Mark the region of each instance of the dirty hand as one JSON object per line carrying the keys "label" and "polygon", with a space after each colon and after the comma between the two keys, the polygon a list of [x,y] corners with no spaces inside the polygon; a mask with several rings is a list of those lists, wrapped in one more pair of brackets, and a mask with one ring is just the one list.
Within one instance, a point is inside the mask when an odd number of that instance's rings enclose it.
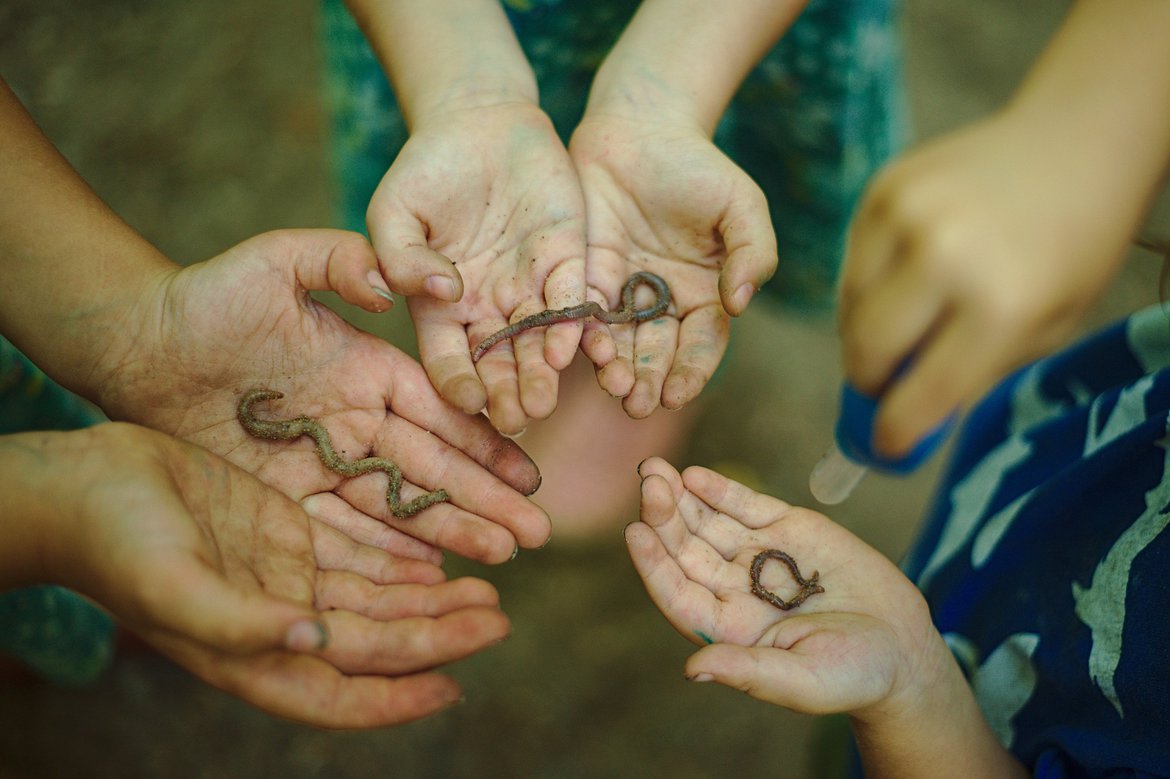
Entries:
{"label": "dirty hand", "polygon": [[[716,681],[768,702],[804,713],[846,712],[875,718],[923,694],[950,666],[949,653],[932,624],[925,602],[913,584],[887,559],[823,515],[759,494],[710,470],[693,466],[681,474],[663,460],[653,457],[641,464],[642,488],[641,521],[628,526],[626,536],[631,557],[654,603],[683,636],[704,647],[687,661],[685,674],[693,681]],[[757,553],[775,548],[791,556],[803,578],[824,588],[789,610],[782,610],[752,593],[751,566]],[[780,560],[768,560],[761,570],[760,583],[781,600],[789,601],[802,590],[794,576]]]}
{"label": "dirty hand", "polygon": [[[539,473],[525,454],[481,418],[470,416],[441,400],[416,362],[384,341],[355,329],[309,295],[309,290],[336,290],[344,300],[371,310],[384,310],[388,302],[373,291],[371,272],[377,277],[374,253],[361,235],[333,230],[297,230],[259,235],[208,261],[159,273],[124,317],[123,332],[138,335],[110,347],[98,366],[99,403],[113,418],[137,422],[186,439],[222,455],[299,502],[310,513],[359,541],[403,555],[438,561],[438,546],[486,563],[508,560],[519,546],[534,547],[546,542],[551,528],[543,511],[524,497],[539,486]],[[404,501],[426,491],[446,489],[451,499],[403,520],[389,514],[385,478],[381,473],[346,479],[324,468],[309,439],[270,442],[248,436],[235,417],[241,395],[261,387],[281,391],[285,398],[255,408],[257,417],[281,419],[305,415],[316,419],[327,429],[337,452],[347,461],[374,454],[395,461],[405,475]]]}
{"label": "dirty hand", "polygon": [[405,294],[418,337],[420,358],[434,386],[445,399],[472,415],[485,409],[496,428],[510,435],[522,431],[531,419],[545,419],[556,407],[559,372],[569,364],[581,338],[581,323],[572,322],[531,330],[493,348],[474,364],[470,350],[487,336],[524,317],[548,309],[564,308],[584,302],[584,209],[580,189],[566,152],[546,115],[534,103],[516,102],[434,113],[412,128],[411,136],[372,197],[367,216],[371,238],[384,273],[395,291]]}
{"label": "dirty hand", "polygon": [[[882,398],[875,427],[875,447],[884,454],[901,455],[954,411],[972,404],[1011,370],[1056,348],[1073,335],[1084,314],[1098,298],[1124,259],[1134,219],[1098,178],[1087,176],[1079,154],[1070,159],[1067,148],[1009,112],[936,140],[896,160],[876,177],[865,196],[852,226],[841,290],[840,315],[846,376],[864,393]],[[894,378],[895,372],[912,354],[916,358],[904,373]]]}
{"label": "dirty hand", "polygon": [[671,288],[672,302],[668,316],[633,325],[587,324],[581,347],[597,368],[599,384],[612,395],[624,398],[623,407],[632,418],[644,418],[660,406],[675,410],[694,399],[712,376],[728,344],[731,317],[741,314],[756,291],[773,273],[777,264],[776,241],[764,195],[751,178],[720,152],[701,128],[684,123],[633,119],[599,113],[588,114],[573,134],[569,149],[584,191],[588,229],[586,274],[591,296],[612,309],[618,305],[622,285],[634,271],[649,271],[663,278]]}
{"label": "dirty hand", "polygon": [[[489,583],[471,579],[444,581],[443,571],[430,563],[396,559],[383,551],[360,545],[311,518],[294,502],[230,463],[200,448],[143,427],[114,423],[74,432],[28,433],[0,437],[0,456],[8,486],[3,492],[28,491],[19,507],[8,507],[9,539],[40,537],[34,570],[6,564],[6,574],[59,583],[83,592],[114,613],[125,626],[201,678],[273,714],[325,727],[376,727],[408,721],[446,708],[461,697],[457,682],[430,669],[481,650],[505,638],[511,628]],[[18,533],[22,516],[30,520],[31,534]]]}

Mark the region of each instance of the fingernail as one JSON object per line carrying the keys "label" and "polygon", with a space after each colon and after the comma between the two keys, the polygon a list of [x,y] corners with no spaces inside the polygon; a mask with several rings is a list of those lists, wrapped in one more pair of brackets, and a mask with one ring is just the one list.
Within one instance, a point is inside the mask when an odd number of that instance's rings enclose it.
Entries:
{"label": "fingernail", "polygon": [[426,278],[424,282],[424,287],[431,296],[441,300],[453,302],[456,300],[456,293],[454,281],[448,277],[439,275],[433,275]]}
{"label": "fingernail", "polygon": [[319,651],[325,648],[329,642],[329,633],[324,623],[318,620],[303,620],[293,624],[288,630],[285,637],[285,648],[294,652],[303,653]]}
{"label": "fingernail", "polygon": [[748,283],[741,286],[737,289],[733,295],[733,301],[736,306],[738,311],[743,311],[747,306],[754,295],[756,290],[752,284]]}
{"label": "fingernail", "polygon": [[375,270],[370,270],[367,275],[367,281],[374,293],[393,303],[393,297],[383,277]]}
{"label": "fingernail", "polygon": [[509,560],[510,561],[515,560],[519,554],[520,548],[518,544],[514,547],[514,549]]}
{"label": "fingernail", "polygon": [[699,673],[694,675],[686,676],[686,679],[689,681],[702,683],[711,681],[713,677],[707,673]]}

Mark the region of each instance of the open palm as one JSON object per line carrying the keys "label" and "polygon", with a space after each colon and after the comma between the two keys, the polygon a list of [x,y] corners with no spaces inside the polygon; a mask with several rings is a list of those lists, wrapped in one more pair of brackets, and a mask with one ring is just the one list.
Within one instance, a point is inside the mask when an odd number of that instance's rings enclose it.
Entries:
{"label": "open palm", "polygon": [[[527,315],[547,309],[564,308],[584,301],[584,205],[571,163],[548,118],[534,104],[512,103],[449,113],[416,129],[373,195],[367,217],[372,241],[393,289],[409,295],[408,304],[417,333],[421,360],[439,394],[470,414],[485,409],[496,428],[512,435],[524,429],[530,419],[546,418],[555,409],[559,376],[577,349],[582,327],[574,322],[525,333],[512,344],[502,344],[474,364],[469,350],[486,336]],[[450,271],[453,262],[460,282],[448,296],[437,294],[422,281]]]}
{"label": "open palm", "polygon": [[624,409],[635,418],[647,417],[658,405],[677,409],[696,397],[714,372],[726,348],[729,335],[729,315],[739,315],[754,292],[773,274],[776,264],[776,242],[762,190],[697,128],[588,116],[573,134],[569,149],[584,191],[588,225],[587,282],[613,308],[626,278],[635,271],[651,271],[666,280],[672,292],[671,315],[632,326],[589,325],[581,346],[599,369],[599,382],[611,394],[625,398]]}
{"label": "open palm", "polygon": [[[540,546],[549,535],[548,517],[525,497],[539,486],[539,475],[528,457],[480,418],[470,417],[440,399],[415,361],[383,341],[359,331],[309,296],[309,289],[335,289],[347,300],[371,308],[385,306],[364,281],[376,260],[362,237],[335,230],[271,232],[246,241],[214,259],[159,276],[155,294],[127,316],[127,327],[140,334],[128,350],[108,355],[100,405],[113,417],[133,421],[185,438],[225,457],[274,486],[356,540],[404,554],[434,559],[439,546],[482,561],[506,561],[518,546]],[[330,433],[335,448],[347,461],[373,454],[396,461],[405,475],[404,500],[443,487],[451,499],[405,520],[391,516],[385,499],[386,477],[380,473],[346,480],[322,466],[309,439],[272,442],[249,437],[236,420],[236,406],[245,391],[265,387],[284,393],[284,399],[255,411],[280,419],[305,415],[319,420]]]}
{"label": "open palm", "polygon": [[[764,700],[806,713],[849,712],[880,704],[914,682],[922,658],[941,646],[924,601],[914,586],[882,555],[819,513],[785,504],[703,468],[688,468],[682,475],[664,461],[653,457],[640,467],[643,478],[642,522],[631,525],[626,534],[632,559],[652,599],[681,634],[697,644],[710,644],[688,660],[687,676],[713,678]],[[815,572],[824,590],[788,611],[779,609],[753,594],[750,569],[757,553],[778,548],[797,561],[801,575],[810,580]],[[761,569],[760,584],[786,601],[799,590],[794,576],[779,563],[769,562]]]}

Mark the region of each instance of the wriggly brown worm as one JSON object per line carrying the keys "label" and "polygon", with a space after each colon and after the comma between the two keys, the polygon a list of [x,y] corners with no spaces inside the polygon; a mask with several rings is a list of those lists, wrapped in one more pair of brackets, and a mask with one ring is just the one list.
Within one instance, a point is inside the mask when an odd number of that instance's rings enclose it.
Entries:
{"label": "wriggly brown worm", "polygon": [[383,471],[390,477],[386,493],[387,503],[394,517],[407,518],[435,504],[449,500],[448,492],[440,489],[420,496],[404,504],[400,496],[403,480],[401,469],[391,460],[380,457],[368,457],[352,462],[345,461],[334,450],[329,434],[322,424],[315,419],[304,416],[283,420],[263,420],[254,416],[252,406],[257,403],[282,398],[283,392],[265,389],[255,389],[246,393],[240,401],[237,410],[237,417],[242,427],[252,436],[270,440],[292,440],[304,435],[310,435],[316,443],[316,451],[324,466],[348,479],[375,471]]}
{"label": "wriggly brown worm", "polygon": [[[757,554],[753,559],[750,569],[751,590],[754,595],[782,610],[789,610],[798,606],[813,595],[825,592],[824,588],[818,584],[819,572],[815,572],[806,580],[800,573],[796,562],[789,554],[777,549],[767,549]],[[763,567],[769,559],[778,560],[787,567],[800,589],[796,595],[788,600],[784,600],[762,585],[760,579]]]}
{"label": "wriggly brown worm", "polygon": [[[478,362],[483,355],[497,344],[527,330],[564,322],[592,317],[608,324],[616,324],[647,321],[661,316],[666,312],[671,300],[670,290],[665,280],[653,273],[642,271],[632,274],[627,280],[621,292],[622,307],[614,311],[606,311],[598,303],[591,301],[566,308],[545,310],[528,316],[484,338],[472,351],[472,362]],[[638,286],[649,286],[655,294],[655,302],[644,308],[636,308],[635,295]]]}

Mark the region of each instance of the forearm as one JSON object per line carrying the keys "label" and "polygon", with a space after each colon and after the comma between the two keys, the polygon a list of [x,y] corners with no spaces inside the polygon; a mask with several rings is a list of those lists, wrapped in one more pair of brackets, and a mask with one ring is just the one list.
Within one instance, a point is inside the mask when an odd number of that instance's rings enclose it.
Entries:
{"label": "forearm", "polygon": [[591,91],[586,114],[596,112],[635,117],[677,118],[698,123],[710,136],[727,105],[746,75],[775,43],[802,10],[807,0],[738,0],[734,3],[712,3],[705,0],[645,0],[597,73]]}
{"label": "forearm", "polygon": [[52,525],[65,513],[61,504],[62,496],[74,482],[76,475],[61,469],[61,447],[71,434],[56,432],[35,432],[0,436],[0,560],[0,590],[50,581],[51,547],[48,541],[52,533]]}
{"label": "forearm", "polygon": [[[1034,127],[1050,151],[1068,161],[1073,185],[1098,194],[1091,202],[1107,202],[1116,217],[1131,219],[1130,230],[1136,228],[1170,163],[1170,47],[1165,41],[1170,25],[1170,4],[1164,0],[1130,0],[1122,4],[1108,0],[1079,0],[1005,110],[1006,116]],[[1091,219],[1095,214],[1071,215]]]}
{"label": "forearm", "polygon": [[96,366],[100,358],[137,333],[125,331],[126,317],[144,288],[174,266],[105,205],[40,131],[5,83],[0,79],[0,191],[7,193],[0,205],[0,331],[59,382],[88,397],[95,398]]}
{"label": "forearm", "polygon": [[517,101],[538,102],[536,79],[498,0],[346,0],[349,7],[381,61],[393,86],[407,123],[412,127],[431,114],[448,110]]}
{"label": "forearm", "polygon": [[983,715],[968,684],[941,637],[935,634],[933,656],[915,672],[917,680],[912,693],[901,695],[897,701],[884,701],[880,710],[853,713],[851,723],[867,779],[904,779],[984,776],[1008,779],[1028,777],[1029,773],[1019,761],[999,743]]}

